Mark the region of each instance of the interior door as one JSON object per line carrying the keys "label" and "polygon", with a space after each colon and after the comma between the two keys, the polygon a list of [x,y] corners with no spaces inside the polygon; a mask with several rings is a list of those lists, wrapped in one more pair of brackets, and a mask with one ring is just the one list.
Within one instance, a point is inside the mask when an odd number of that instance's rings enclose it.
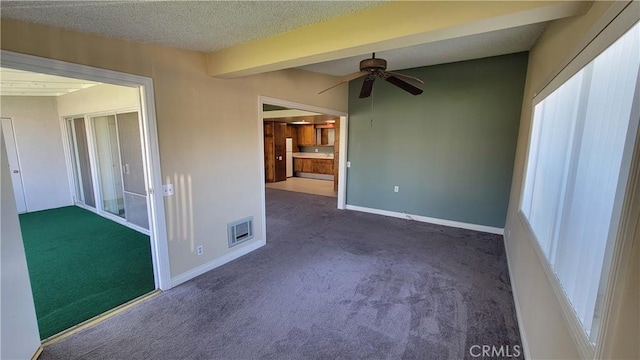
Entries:
{"label": "interior door", "polygon": [[287,177],[286,176],[286,123],[274,123],[274,137],[275,169],[275,181],[285,181]]}
{"label": "interior door", "polygon": [[10,118],[1,118],[2,133],[5,141],[9,167],[18,213],[23,213],[27,211],[26,203],[21,170],[18,157],[14,131],[12,121]]}
{"label": "interior door", "polygon": [[126,220],[131,223],[147,229],[149,229],[147,203],[147,194],[145,182],[145,177],[139,119],[137,111],[132,113],[117,114],[117,124],[123,182],[125,211]]}

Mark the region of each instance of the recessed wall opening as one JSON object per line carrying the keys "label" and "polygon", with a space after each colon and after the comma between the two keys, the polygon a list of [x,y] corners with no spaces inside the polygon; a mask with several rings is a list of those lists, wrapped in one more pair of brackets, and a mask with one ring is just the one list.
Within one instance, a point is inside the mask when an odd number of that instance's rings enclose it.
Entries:
{"label": "recessed wall opening", "polygon": [[337,197],[338,193],[340,138],[340,116],[331,115],[264,103],[262,110],[264,137],[264,145],[265,183],[267,188],[306,193],[325,196]]}
{"label": "recessed wall opening", "polygon": [[159,288],[165,287],[168,268],[162,259],[159,238],[166,236],[158,231],[160,222],[164,232],[164,212],[151,190],[156,181],[157,140],[155,133],[155,118],[151,119],[147,99],[153,96],[142,77],[139,83],[130,80],[140,77],[3,51],[2,66],[2,136],[6,145],[16,202],[41,338],[47,339]]}
{"label": "recessed wall opening", "polygon": [[[271,193],[299,192],[336,198],[337,209],[345,209],[346,203],[347,138],[348,120],[347,114],[339,111],[302,104],[289,101],[261,96],[259,102],[260,139],[263,158],[261,167],[262,177],[262,205],[263,233],[266,238],[266,194],[268,189]],[[325,160],[319,163],[308,160]],[[291,152],[287,153],[287,143]]]}

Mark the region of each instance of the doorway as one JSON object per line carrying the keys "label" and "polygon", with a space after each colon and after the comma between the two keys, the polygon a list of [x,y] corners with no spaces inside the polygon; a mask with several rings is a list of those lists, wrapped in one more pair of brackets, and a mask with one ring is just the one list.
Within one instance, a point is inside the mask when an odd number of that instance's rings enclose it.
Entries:
{"label": "doorway", "polygon": [[270,103],[263,103],[262,107],[265,187],[275,189],[299,192],[332,197],[338,197],[340,173],[340,152],[341,147],[340,136],[341,124],[346,117],[317,111],[301,110],[306,106],[287,107]]}
{"label": "doorway", "polygon": [[[262,196],[263,220],[266,221],[265,198],[265,188],[270,187],[287,186],[285,181],[270,181],[268,168],[271,162],[279,162],[283,164],[289,180],[304,182],[320,181],[320,183],[302,184],[296,187],[301,190],[318,189],[318,184],[324,184],[326,191],[337,198],[337,208],[344,209],[346,204],[347,148],[348,115],[344,112],[307,105],[279,99],[264,97],[259,97],[259,113],[261,148],[263,149],[262,170],[263,179]],[[276,146],[274,141],[274,152],[270,152],[270,123],[288,123],[284,128],[285,136],[284,145]],[[296,149],[300,152],[304,152],[307,158],[317,157],[321,160],[329,160],[322,162],[297,161],[293,154]],[[291,149],[291,162],[287,165],[287,149]],[[333,170],[327,170],[325,162],[333,162]],[[287,148],[286,138],[290,138],[291,145]],[[312,125],[305,128],[295,128],[299,125]],[[300,117],[309,119],[304,120]]]}
{"label": "doorway", "polygon": [[[2,50],[1,63],[3,68],[60,76],[128,87],[135,90],[138,106],[134,109],[106,114],[92,114],[61,119],[62,131],[61,135],[67,153],[67,144],[70,165],[68,165],[69,185],[74,196],[74,203],[112,220],[119,219],[121,223],[146,235],[146,252],[150,258],[149,269],[152,275],[151,289],[167,290],[171,287],[168,257],[164,205],[161,191],[154,191],[162,187],[159,162],[152,80],[144,77],[10,52]],[[103,163],[103,177],[90,167],[99,167]],[[97,144],[105,151],[98,155]],[[116,163],[123,164],[121,168],[114,167]],[[3,120],[3,128],[9,123]]]}

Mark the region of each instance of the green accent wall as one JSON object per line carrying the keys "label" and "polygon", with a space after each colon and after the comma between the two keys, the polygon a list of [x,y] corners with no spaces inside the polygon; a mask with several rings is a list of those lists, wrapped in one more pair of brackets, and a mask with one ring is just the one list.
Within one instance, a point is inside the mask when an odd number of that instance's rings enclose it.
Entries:
{"label": "green accent wall", "polygon": [[[423,94],[414,96],[384,81],[376,80],[372,97],[365,99],[358,98],[363,78],[349,83],[349,125],[348,156],[351,166],[348,170],[347,193],[347,204],[371,208],[501,228],[504,227],[509,197],[527,65],[528,52],[405,70],[399,72],[424,79]],[[399,193],[394,192],[394,186],[399,186]]]}

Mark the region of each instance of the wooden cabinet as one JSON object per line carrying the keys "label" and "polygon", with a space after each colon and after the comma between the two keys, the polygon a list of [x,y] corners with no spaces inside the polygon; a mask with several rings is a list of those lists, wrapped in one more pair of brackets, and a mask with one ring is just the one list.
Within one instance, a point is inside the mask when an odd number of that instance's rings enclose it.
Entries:
{"label": "wooden cabinet", "polygon": [[313,172],[316,173],[330,175],[334,175],[333,167],[333,159],[311,159],[314,160]]}
{"label": "wooden cabinet", "polygon": [[297,125],[297,142],[299,146],[312,146],[316,145],[315,133],[315,129],[313,124],[308,124],[306,125]]}
{"label": "wooden cabinet", "polygon": [[295,172],[315,173],[317,174],[334,175],[334,159],[321,159],[299,158],[294,158],[294,168]]}
{"label": "wooden cabinet", "polygon": [[316,137],[316,145],[333,146],[335,142],[335,124],[321,124],[319,125],[315,125]]}
{"label": "wooden cabinet", "polygon": [[313,171],[313,159],[301,158],[294,158],[294,171],[297,172],[301,172],[312,173]]}
{"label": "wooden cabinet", "polygon": [[266,122],[264,124],[264,144],[265,182],[271,182],[286,181],[286,123]]}

